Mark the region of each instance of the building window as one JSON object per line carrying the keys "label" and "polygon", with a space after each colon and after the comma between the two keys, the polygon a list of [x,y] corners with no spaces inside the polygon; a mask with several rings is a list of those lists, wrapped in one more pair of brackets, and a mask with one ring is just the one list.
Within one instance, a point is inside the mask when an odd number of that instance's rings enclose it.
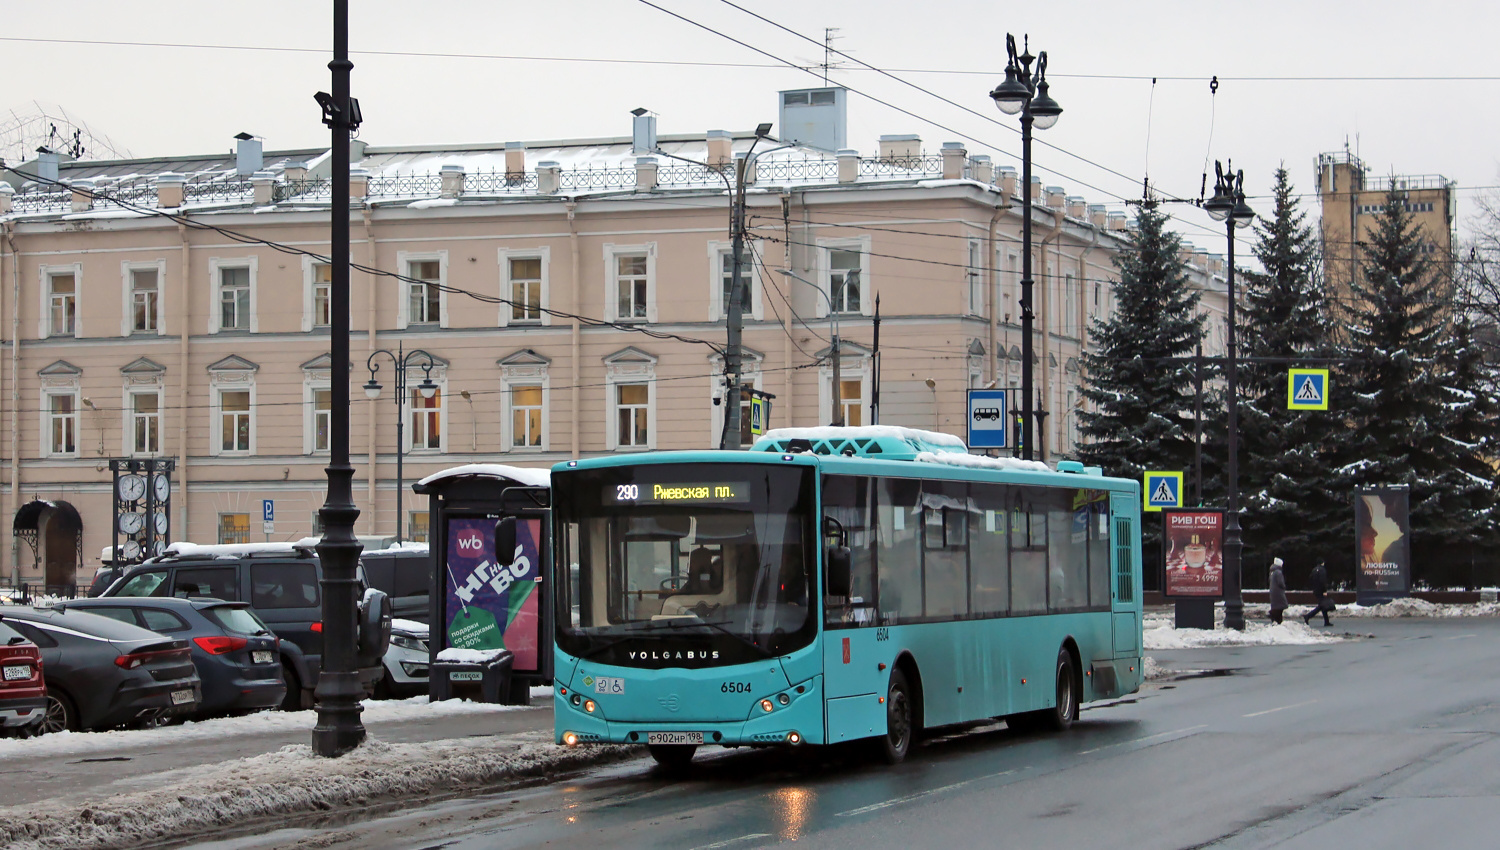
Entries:
{"label": "building window", "polygon": [[[710,241],[708,245],[710,321],[721,321],[727,317],[729,311],[733,270],[733,256],[732,243],[724,241]],[[746,241],[742,253],[740,278],[743,284],[741,295],[743,316],[758,320],[762,318],[762,289],[756,269],[758,256],[762,253],[760,244],[754,241]]]}
{"label": "building window", "polygon": [[543,398],[543,387],[539,385],[519,385],[511,387],[509,393],[511,412],[511,444],[513,448],[540,448],[542,444]]}
{"label": "building window", "polygon": [[863,380],[857,377],[852,379],[843,377],[840,382],[840,403],[842,408],[844,424],[851,427],[863,425],[862,414],[864,408],[863,389]]}
{"label": "building window", "polygon": [[540,257],[522,258],[508,258],[508,267],[510,286],[510,323],[540,322],[542,301],[542,261]]}
{"label": "building window", "polygon": [[316,388],[311,391],[312,397],[312,421],[311,425],[312,447],[312,452],[328,452],[330,447],[329,440],[331,425],[331,388]]}
{"label": "building window", "polygon": [[985,270],[983,264],[984,251],[982,242],[970,241],[969,246],[967,275],[969,300],[969,312],[974,315],[985,315],[984,299],[985,283]]}
{"label": "building window", "polygon": [[47,456],[77,456],[78,416],[78,396],[76,392],[65,393],[48,393],[46,397],[47,437]]}
{"label": "building window", "polygon": [[250,515],[246,513],[219,513],[218,544],[248,544],[250,540]]}
{"label": "building window", "polygon": [[250,269],[245,267],[225,267],[219,269],[219,330],[250,330],[251,295]]}
{"label": "building window", "polygon": [[440,263],[436,260],[415,260],[408,263],[407,277],[414,279],[408,282],[408,323],[431,323],[438,322],[440,317]]}
{"label": "building window", "polygon": [[643,448],[648,446],[650,435],[649,431],[650,387],[645,383],[621,383],[615,385],[617,420],[617,447]]}
{"label": "building window", "polygon": [[408,513],[408,527],[407,540],[416,543],[429,543],[429,513],[425,511],[413,511]]}
{"label": "building window", "polygon": [[135,269],[130,271],[132,332],[156,332],[158,327],[159,277],[157,268]]}
{"label": "building window", "polygon": [[160,394],[156,391],[150,392],[138,392],[129,394],[132,439],[131,450],[134,455],[154,455],[160,451]]}
{"label": "building window", "polygon": [[316,328],[321,327],[329,327],[331,323],[331,307],[332,265],[322,263],[314,263],[312,269],[312,326]]}
{"label": "building window", "polygon": [[865,282],[860,279],[861,261],[861,253],[856,251],[834,249],[830,251],[830,297],[836,312],[845,313],[861,313],[861,291]]}
{"label": "building window", "polygon": [[424,398],[420,390],[412,386],[409,390],[409,449],[415,451],[442,451],[442,392],[440,388],[434,392],[431,398]]}
{"label": "building window", "polygon": [[617,316],[623,320],[643,320],[647,318],[648,295],[648,262],[645,254],[626,254],[616,256],[616,276]]}
{"label": "building window", "polygon": [[1063,315],[1061,323],[1063,335],[1068,336],[1077,336],[1077,320],[1078,298],[1077,281],[1073,274],[1069,273],[1064,276],[1063,307]]}
{"label": "building window", "polygon": [[220,453],[249,453],[251,449],[252,419],[251,396],[250,390],[218,390],[220,414],[219,420],[220,430]]}
{"label": "building window", "polygon": [[77,320],[77,279],[74,273],[55,273],[48,276],[48,336],[72,336],[76,334]]}

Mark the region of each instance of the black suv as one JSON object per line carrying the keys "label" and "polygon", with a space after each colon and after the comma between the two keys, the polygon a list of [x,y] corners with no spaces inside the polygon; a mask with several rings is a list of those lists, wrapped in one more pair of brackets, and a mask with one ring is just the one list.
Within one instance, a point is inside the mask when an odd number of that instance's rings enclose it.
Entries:
{"label": "black suv", "polygon": [[361,562],[368,585],[386,593],[391,598],[395,617],[425,624],[429,623],[431,606],[430,593],[433,582],[431,558],[428,549],[409,546],[405,548],[386,549],[362,552]]}
{"label": "black suv", "polygon": [[[208,598],[246,602],[280,639],[281,670],[288,690],[282,708],[291,710],[311,708],[323,650],[322,632],[321,565],[313,548],[289,543],[283,547],[174,544],[165,554],[129,568],[105,590],[102,597],[153,597]],[[360,679],[369,693],[384,674],[381,659],[387,647],[391,616],[389,599],[379,590],[366,590],[359,609]]]}

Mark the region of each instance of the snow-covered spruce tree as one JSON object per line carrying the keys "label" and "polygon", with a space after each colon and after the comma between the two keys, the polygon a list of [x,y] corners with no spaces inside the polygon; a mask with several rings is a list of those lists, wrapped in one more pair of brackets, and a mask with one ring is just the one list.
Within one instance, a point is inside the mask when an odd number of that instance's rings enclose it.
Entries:
{"label": "snow-covered spruce tree", "polygon": [[1094,320],[1091,332],[1097,350],[1083,354],[1085,370],[1082,392],[1089,405],[1079,413],[1084,442],[1077,451],[1084,463],[1101,466],[1110,475],[1140,480],[1145,470],[1191,470],[1194,452],[1193,371],[1191,362],[1164,359],[1190,357],[1204,336],[1203,321],[1197,309],[1201,294],[1190,287],[1180,253],[1181,237],[1164,229],[1169,217],[1149,203],[1142,207],[1130,245],[1115,258],[1120,278],[1112,287],[1115,308],[1108,320]]}
{"label": "snow-covered spruce tree", "polygon": [[[1257,362],[1254,358],[1327,358],[1332,352],[1333,322],[1323,284],[1317,240],[1283,167],[1276,170],[1272,213],[1259,219],[1253,251],[1263,271],[1237,271],[1239,306],[1239,413],[1240,489],[1247,565],[1267,566],[1274,555],[1285,559],[1294,587],[1318,559],[1349,561],[1352,518],[1348,480],[1337,473],[1328,432],[1337,426],[1337,403],[1330,412],[1290,411],[1287,404],[1287,370],[1298,362]],[[1348,389],[1335,376],[1332,384],[1346,394]]]}
{"label": "snow-covered spruce tree", "polygon": [[[1429,570],[1430,580],[1446,584],[1466,584],[1473,581],[1463,549],[1483,561],[1492,561],[1500,517],[1497,510],[1496,469],[1492,464],[1500,457],[1500,437],[1496,433],[1496,423],[1500,421],[1500,407],[1491,391],[1496,379],[1496,367],[1486,357],[1485,347],[1476,340],[1476,315],[1456,309],[1441,340],[1438,362],[1442,396],[1442,423],[1438,448],[1447,450],[1447,458],[1438,457],[1435,462],[1436,515],[1440,516],[1438,540],[1450,572],[1443,578]],[[1462,548],[1455,552],[1451,544],[1459,544]]]}
{"label": "snow-covered spruce tree", "polygon": [[1410,493],[1414,582],[1455,554],[1453,547],[1473,542],[1490,520],[1485,503],[1493,504],[1493,491],[1480,497],[1469,460],[1480,454],[1472,435],[1449,434],[1467,414],[1465,399],[1469,388],[1455,386],[1459,368],[1473,372],[1455,333],[1451,279],[1428,251],[1428,240],[1406,209],[1403,196],[1391,190],[1363,246],[1362,276],[1353,282],[1349,303],[1341,305],[1346,337],[1343,355],[1359,361],[1348,367],[1353,391],[1348,398],[1347,426],[1339,432],[1340,451],[1353,486],[1409,485]]}

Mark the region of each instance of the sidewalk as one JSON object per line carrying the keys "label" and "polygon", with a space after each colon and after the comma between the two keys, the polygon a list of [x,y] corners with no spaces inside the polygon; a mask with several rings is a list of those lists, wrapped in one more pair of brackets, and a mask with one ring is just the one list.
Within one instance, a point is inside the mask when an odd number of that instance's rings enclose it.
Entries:
{"label": "sidewalk", "polygon": [[633,754],[628,747],[563,748],[553,744],[551,701],[541,696],[536,707],[493,706],[453,701],[425,705],[424,699],[366,703],[367,744],[337,760],[313,757],[309,745],[316,712],[272,713],[205,721],[151,730],[51,735],[28,740],[0,739],[0,848],[111,847],[213,833],[266,821],[400,800],[414,802],[537,777],[547,777]]}

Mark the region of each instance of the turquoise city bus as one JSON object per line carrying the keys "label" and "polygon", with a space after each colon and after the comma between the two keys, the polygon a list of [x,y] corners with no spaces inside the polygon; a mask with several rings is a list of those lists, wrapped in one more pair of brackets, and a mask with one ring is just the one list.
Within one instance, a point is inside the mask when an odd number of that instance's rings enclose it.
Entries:
{"label": "turquoise city bus", "polygon": [[699,746],[822,745],[864,739],[891,764],[901,760],[922,729],[1002,716],[1012,727],[1065,729],[1077,718],[1079,703],[1133,693],[1142,683],[1138,482],[1106,478],[1076,463],[1045,464],[972,456],[956,437],[887,426],[861,428],[782,429],[768,433],[748,452],[659,452],[565,462],[552,468],[555,590],[555,728],[559,744],[604,742],[646,745],[663,765],[685,765]]}

